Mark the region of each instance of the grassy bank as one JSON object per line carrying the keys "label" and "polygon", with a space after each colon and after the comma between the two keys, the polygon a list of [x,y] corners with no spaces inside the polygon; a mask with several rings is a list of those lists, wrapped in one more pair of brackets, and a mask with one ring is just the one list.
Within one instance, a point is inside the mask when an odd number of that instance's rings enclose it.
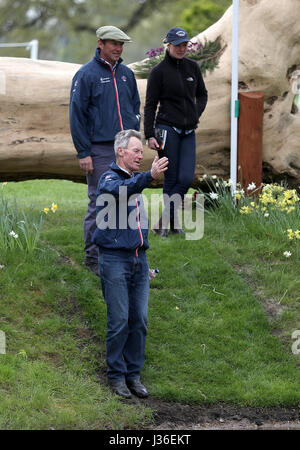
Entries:
{"label": "grassy bank", "polygon": [[[289,239],[285,228],[299,229],[298,217],[294,212],[285,224],[270,220],[262,222],[250,214],[223,215],[217,212],[205,215],[205,231],[202,240],[188,241],[180,236],[171,236],[165,240],[151,233],[148,257],[150,267],[159,267],[160,273],[151,284],[146,364],[142,374],[151,394],[165,400],[195,404],[212,403],[220,401],[243,405],[262,406],[296,405],[300,403],[300,389],[299,355],[292,352],[292,332],[300,328],[299,276],[300,240]],[[13,247],[0,253],[0,328],[6,335],[6,354],[0,354],[0,429],[93,429],[141,427],[151,419],[151,410],[142,407],[136,408],[114,397],[98,378],[105,370],[104,345],[106,320],[105,304],[100,289],[99,280],[82,266],[83,254],[82,224],[87,204],[87,186],[65,181],[37,181],[9,183],[1,188],[6,201],[16,200],[21,209],[35,217],[44,216],[37,250],[22,252],[11,235]],[[146,190],[148,199],[154,191]],[[288,257],[283,255],[287,250],[292,254]],[[48,207],[50,212],[40,212]]]}

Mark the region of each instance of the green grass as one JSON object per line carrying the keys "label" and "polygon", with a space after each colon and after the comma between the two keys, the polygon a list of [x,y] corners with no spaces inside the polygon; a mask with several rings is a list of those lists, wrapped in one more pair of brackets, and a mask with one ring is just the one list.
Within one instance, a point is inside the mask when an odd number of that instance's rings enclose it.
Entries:
{"label": "green grass", "polygon": [[150,329],[148,342],[150,365],[146,365],[145,372],[153,384],[152,389],[153,393],[166,399],[194,403],[223,401],[246,405],[272,405],[287,404],[299,401],[298,390],[300,378],[295,359],[291,354],[291,340],[287,348],[283,346],[278,337],[272,336],[272,329],[261,303],[253,294],[252,289],[236,272],[224,258],[223,253],[216,251],[216,242],[206,235],[201,241],[191,242],[172,238],[162,246],[153,244],[148,256],[164,262],[162,278],[155,280],[158,290],[153,290],[150,302]]}
{"label": "green grass", "polygon": [[[188,242],[181,235],[163,239],[150,233],[149,266],[160,268],[160,274],[151,282],[146,362],[142,376],[152,395],[165,400],[194,404],[221,402],[254,406],[294,406],[300,403],[300,356],[292,353],[292,332],[300,327],[299,276],[300,242],[289,241],[280,227],[268,222],[260,224],[248,215],[235,215],[231,218],[207,214],[205,218],[205,231],[203,239]],[[25,211],[37,213],[54,202],[58,204],[57,212],[45,215],[38,251],[27,255],[15,249],[0,255],[0,305],[0,329],[6,333],[6,355],[0,354],[0,429],[118,429],[142,427],[151,420],[151,410],[141,406],[137,407],[116,398],[98,378],[105,370],[105,344],[106,310],[98,279],[83,267],[83,220],[87,205],[87,189],[85,185],[64,181],[34,181],[8,183],[2,191],[7,199],[16,199]],[[273,316],[266,312],[266,305],[274,305]],[[285,249],[293,253],[288,259],[283,256]],[[145,192],[148,198],[155,191],[149,189]],[[300,225],[295,218],[294,228]]]}

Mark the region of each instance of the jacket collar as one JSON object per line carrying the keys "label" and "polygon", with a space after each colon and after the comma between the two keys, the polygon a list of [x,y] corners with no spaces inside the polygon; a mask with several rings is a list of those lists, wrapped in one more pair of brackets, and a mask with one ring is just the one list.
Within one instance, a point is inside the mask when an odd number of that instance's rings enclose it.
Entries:
{"label": "jacket collar", "polygon": [[[99,47],[96,50],[95,54],[95,58],[97,62],[105,66],[110,63],[108,63],[104,61],[101,57],[101,51]],[[123,60],[121,57],[120,57],[118,61],[115,64],[113,68],[115,68],[124,61]]]}
{"label": "jacket collar", "polygon": [[182,64],[184,59],[185,58],[179,59],[175,58],[171,56],[168,50],[169,49],[166,49],[165,56],[165,60],[170,63],[175,65]]}
{"label": "jacket collar", "polygon": [[113,161],[110,165],[111,170],[112,170],[128,178],[130,178],[133,176],[131,175],[126,171],[120,167],[114,162]]}

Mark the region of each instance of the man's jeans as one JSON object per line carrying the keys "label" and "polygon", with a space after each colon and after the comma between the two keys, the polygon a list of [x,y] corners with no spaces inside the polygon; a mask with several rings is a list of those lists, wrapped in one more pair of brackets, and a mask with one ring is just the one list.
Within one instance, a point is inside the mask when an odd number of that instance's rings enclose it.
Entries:
{"label": "man's jeans", "polygon": [[145,251],[139,251],[137,258],[135,251],[117,250],[110,250],[101,248],[99,259],[99,268],[102,290],[107,306],[107,324],[106,347],[107,375],[108,381],[131,380],[139,378],[145,359],[145,348],[147,329],[149,286],[149,269]]}
{"label": "man's jeans", "polygon": [[96,228],[96,195],[99,178],[104,172],[108,170],[111,163],[115,161],[114,144],[113,142],[106,142],[108,143],[97,144],[93,144],[91,150],[91,154],[94,170],[92,174],[87,173],[86,177],[88,186],[88,195],[90,200],[84,222],[85,259],[89,262],[97,264],[98,260],[98,247],[90,241],[91,240],[93,233]]}

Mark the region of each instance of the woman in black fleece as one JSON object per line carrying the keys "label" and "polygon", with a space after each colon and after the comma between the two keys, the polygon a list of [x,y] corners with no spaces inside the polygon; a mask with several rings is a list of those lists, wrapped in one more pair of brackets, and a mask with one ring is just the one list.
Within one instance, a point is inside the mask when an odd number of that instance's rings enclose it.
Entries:
{"label": "woman in black fleece", "polygon": [[[182,199],[192,184],[194,177],[196,154],[195,130],[199,122],[199,119],[207,104],[207,92],[199,66],[196,62],[185,57],[189,40],[187,33],[183,28],[175,27],[168,32],[164,42],[168,44],[164,60],[154,67],[151,71],[148,78],[144,116],[144,132],[150,148],[158,151],[159,157],[166,156],[169,160],[169,166],[164,175],[164,182],[163,193],[170,197],[174,194],[179,194]],[[158,223],[152,231],[164,237],[168,236],[168,219],[170,222],[170,233],[183,233],[178,224],[177,212],[172,201],[169,210],[165,209]],[[164,149],[161,150],[154,133],[157,129],[167,130],[167,136]],[[156,114],[158,104],[158,110]]]}

